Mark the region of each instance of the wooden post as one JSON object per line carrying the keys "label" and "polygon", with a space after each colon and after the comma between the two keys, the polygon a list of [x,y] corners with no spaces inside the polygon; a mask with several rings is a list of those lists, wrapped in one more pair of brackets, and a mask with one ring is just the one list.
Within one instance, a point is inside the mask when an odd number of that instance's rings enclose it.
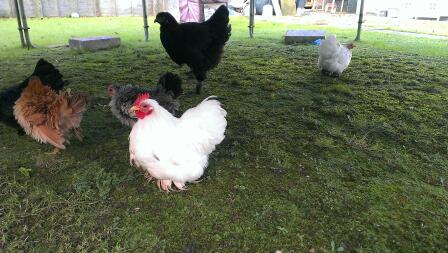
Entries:
{"label": "wooden post", "polygon": [[148,26],[147,15],[147,11],[146,0],[142,0],[143,17],[144,25],[145,41],[148,41],[149,39],[148,27],[150,26]]}
{"label": "wooden post", "polygon": [[343,12],[344,1],[346,0],[341,0],[341,5],[340,12]]}
{"label": "wooden post", "polygon": [[250,0],[250,15],[249,32],[250,38],[253,38],[254,27],[254,23],[255,7],[255,0]]}
{"label": "wooden post", "polygon": [[31,43],[29,35],[29,31],[28,30],[30,29],[27,24],[26,16],[24,7],[23,2],[23,0],[19,0],[18,2],[19,4],[20,12],[22,19],[23,28],[25,36],[25,39],[28,49],[30,48],[34,48],[34,47]]}
{"label": "wooden post", "polygon": [[331,13],[333,13],[335,8],[334,9],[335,4],[335,0],[332,0]]}
{"label": "wooden post", "polygon": [[25,48],[25,44],[23,32],[23,29],[20,17],[20,13],[18,4],[18,0],[14,0],[14,2],[16,14],[18,24],[18,28],[21,42],[22,48]]}
{"label": "wooden post", "polygon": [[361,31],[363,20],[364,4],[364,0],[361,0],[361,4],[360,9],[358,25],[357,35],[356,36],[355,41],[360,41]]}

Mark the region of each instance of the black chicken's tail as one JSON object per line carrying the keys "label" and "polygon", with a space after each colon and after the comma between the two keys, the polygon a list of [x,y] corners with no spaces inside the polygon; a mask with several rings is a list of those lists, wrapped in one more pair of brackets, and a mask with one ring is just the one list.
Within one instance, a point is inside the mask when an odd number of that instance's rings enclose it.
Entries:
{"label": "black chicken's tail", "polygon": [[221,5],[210,18],[210,19],[206,21],[211,35],[212,41],[207,49],[207,57],[208,61],[206,65],[206,69],[210,69],[216,67],[220,62],[224,47],[226,43],[229,39],[231,35],[231,27],[229,24],[229,12],[226,6]]}
{"label": "black chicken's tail", "polygon": [[221,5],[214,13],[206,22],[207,22],[215,26],[224,27],[225,25],[226,27],[229,22],[229,12],[226,6],[225,5]]}
{"label": "black chicken's tail", "polygon": [[231,34],[231,27],[229,24],[229,13],[228,9],[225,5],[221,5],[210,18],[206,21],[210,26],[212,28],[212,32],[219,39],[215,42],[221,44],[226,43],[229,38]]}
{"label": "black chicken's tail", "polygon": [[58,69],[56,69],[54,65],[43,59],[40,59],[37,63],[35,67],[34,71],[32,75],[38,76],[44,84],[50,86],[53,90],[58,91],[62,89],[67,83],[61,78],[64,77],[60,73]]}
{"label": "black chicken's tail", "polygon": [[170,92],[173,94],[173,98],[177,98],[181,95],[183,91],[182,86],[182,81],[180,77],[176,74],[169,72],[167,72],[161,76],[158,82],[158,86],[156,86],[160,89],[161,87],[166,93]]}

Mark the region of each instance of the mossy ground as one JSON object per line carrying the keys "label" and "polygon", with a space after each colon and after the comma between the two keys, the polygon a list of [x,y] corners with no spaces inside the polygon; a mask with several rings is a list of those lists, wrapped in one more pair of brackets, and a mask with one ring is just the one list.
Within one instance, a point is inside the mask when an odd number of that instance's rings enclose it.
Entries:
{"label": "mossy ground", "polygon": [[[70,83],[71,90],[91,93],[91,102],[82,124],[85,140],[81,142],[74,140],[62,154],[55,156],[43,154],[52,148],[39,144],[28,136],[18,136],[15,130],[0,123],[0,249],[7,252],[96,251],[179,252],[193,248],[197,252],[306,252],[313,248],[317,252],[448,252],[448,87],[448,42],[369,32],[363,33],[363,40],[355,50],[351,65],[340,78],[325,77],[316,70],[317,47],[312,45],[284,46],[282,36],[287,28],[323,28],[317,27],[257,22],[255,40],[247,38],[247,19],[232,18],[233,33],[221,64],[209,74],[202,95],[192,94],[196,82],[188,77],[186,67],[178,68],[166,55],[158,38],[158,26],[151,24],[149,43],[142,42],[142,22],[140,18],[107,18],[30,20],[32,40],[39,48],[30,50],[19,49],[15,19],[0,20],[1,47],[0,88],[20,83],[31,72],[37,60],[43,57],[56,65]],[[167,71],[179,73],[184,81],[186,91],[182,98],[182,110],[192,107],[208,95],[219,95],[228,113],[228,127],[225,140],[212,155],[206,174],[200,184],[191,184],[186,192],[167,194],[160,192],[154,183],[147,184],[144,177],[128,163],[128,129],[120,124],[109,111],[105,85],[111,83],[155,84],[159,75]],[[120,48],[92,53],[78,53],[65,48],[47,48],[46,45],[66,43],[70,36],[103,35],[119,35],[124,43]],[[323,27],[344,40],[354,39],[354,31]]]}

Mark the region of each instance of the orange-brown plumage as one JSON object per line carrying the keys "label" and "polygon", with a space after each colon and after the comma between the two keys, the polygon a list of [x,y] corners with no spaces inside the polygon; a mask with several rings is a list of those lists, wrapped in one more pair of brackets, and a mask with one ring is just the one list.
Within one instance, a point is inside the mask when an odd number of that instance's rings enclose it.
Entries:
{"label": "orange-brown plumage", "polygon": [[29,135],[41,143],[49,143],[59,149],[65,149],[66,135],[72,133],[80,140],[82,137],[80,131],[80,125],[87,103],[87,96],[83,94],[72,95],[69,91],[63,91],[58,94],[49,87],[43,84],[38,77],[32,77],[29,81],[28,85],[23,91],[19,99],[15,102],[14,111],[15,118],[25,131]]}

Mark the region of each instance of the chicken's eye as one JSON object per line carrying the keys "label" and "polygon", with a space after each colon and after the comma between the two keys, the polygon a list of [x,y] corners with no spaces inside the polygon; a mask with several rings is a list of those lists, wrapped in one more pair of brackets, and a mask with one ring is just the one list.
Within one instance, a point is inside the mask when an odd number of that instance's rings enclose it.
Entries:
{"label": "chicken's eye", "polygon": [[148,106],[147,105],[143,105],[143,108],[147,108]]}

